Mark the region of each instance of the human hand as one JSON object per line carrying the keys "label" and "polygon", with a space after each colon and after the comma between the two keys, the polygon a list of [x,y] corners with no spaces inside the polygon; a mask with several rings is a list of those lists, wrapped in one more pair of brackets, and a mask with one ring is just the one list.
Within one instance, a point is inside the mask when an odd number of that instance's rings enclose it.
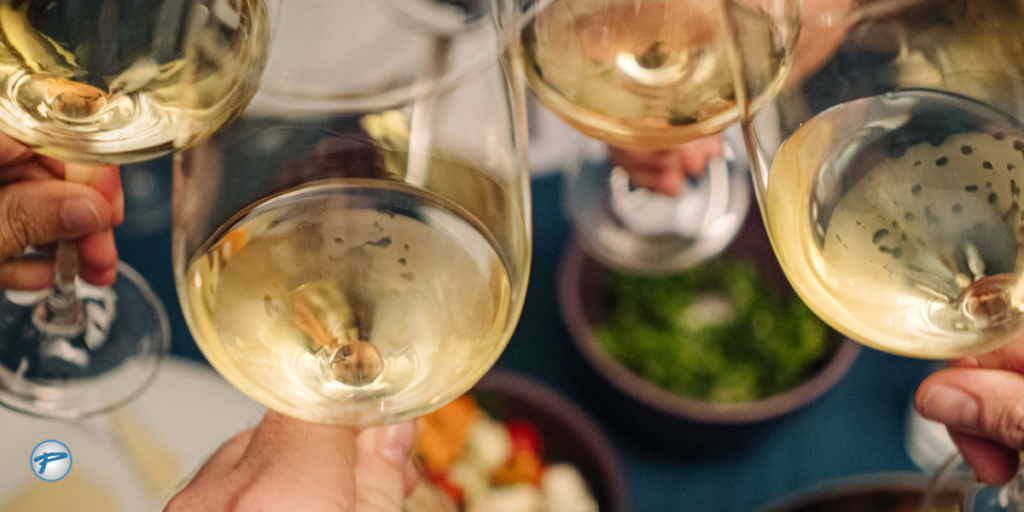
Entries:
{"label": "human hand", "polygon": [[964,459],[973,470],[980,481],[992,485],[1002,485],[1009,481],[1017,471],[1020,451],[1024,449],[1024,340],[1020,340],[1004,348],[985,355],[954,360],[950,362],[950,368],[937,372],[923,381],[916,393],[915,404],[919,413],[926,418],[945,424]]}
{"label": "human hand", "polygon": [[410,422],[358,431],[350,427],[314,424],[298,420],[270,411],[255,429],[244,431],[221,446],[196,474],[188,485],[172,498],[163,512],[400,512],[403,498],[416,484],[418,475],[409,458],[415,428]]}
{"label": "human hand", "polygon": [[25,248],[50,244],[60,239],[78,239],[79,275],[85,281],[101,286],[112,284],[116,277],[117,256],[112,228],[123,220],[124,199],[117,166],[95,166],[88,185],[64,181],[64,164],[54,159],[36,154],[10,137],[0,134],[0,288],[18,290],[41,290],[52,284],[53,262],[24,257]]}
{"label": "human hand", "polygon": [[631,183],[635,186],[642,187],[669,197],[677,197],[686,190],[686,181],[689,176],[698,176],[704,173],[711,159],[723,154],[723,145],[720,136],[713,136],[670,149],[651,152],[638,152],[609,146],[609,155],[612,162],[621,167],[628,173]]}

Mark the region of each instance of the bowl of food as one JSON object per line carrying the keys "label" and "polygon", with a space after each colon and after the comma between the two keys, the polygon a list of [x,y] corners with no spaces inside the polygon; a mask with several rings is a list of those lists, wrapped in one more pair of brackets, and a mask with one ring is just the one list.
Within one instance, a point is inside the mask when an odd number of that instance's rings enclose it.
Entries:
{"label": "bowl of food", "polygon": [[754,211],[731,246],[720,255],[690,269],[667,275],[642,275],[623,273],[604,267],[571,242],[562,257],[559,280],[560,307],[574,343],[599,378],[611,404],[632,424],[662,441],[703,444],[716,438],[736,440],[737,430],[745,430],[796,411],[824,394],[850,369],[861,348],[826,325],[811,312],[793,292],[773,254],[762,224]]}
{"label": "bowl of food", "polygon": [[431,490],[420,496],[414,495],[406,507],[407,512],[465,511],[518,512],[623,512],[629,511],[624,475],[615,450],[597,425],[572,402],[538,382],[516,374],[492,370],[470,392],[440,409],[417,420],[418,437],[415,448],[423,478]]}
{"label": "bowl of food", "polygon": [[[825,482],[782,497],[757,508],[754,512],[918,512],[925,494],[932,484],[931,477],[922,473],[900,472],[880,472],[849,476]],[[936,510],[951,511],[960,510],[959,505],[963,497],[961,488],[952,486],[935,494]]]}

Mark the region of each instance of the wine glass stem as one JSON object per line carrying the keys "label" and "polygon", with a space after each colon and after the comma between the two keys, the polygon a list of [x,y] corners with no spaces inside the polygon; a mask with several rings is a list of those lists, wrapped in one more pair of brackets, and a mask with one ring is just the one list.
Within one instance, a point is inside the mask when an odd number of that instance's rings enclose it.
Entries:
{"label": "wine glass stem", "polygon": [[51,292],[47,298],[47,303],[53,318],[73,308],[75,303],[80,301],[77,296],[75,281],[77,274],[77,241],[71,240],[60,240],[57,246],[55,260],[54,280]]}
{"label": "wine glass stem", "polygon": [[[86,320],[83,301],[77,296],[76,281],[78,271],[77,240],[62,239],[57,243],[53,284],[50,294],[41,302],[35,318],[36,325],[41,331],[67,337],[78,336],[85,328]],[[65,180],[89,185],[94,170],[93,166],[66,163],[65,168]]]}

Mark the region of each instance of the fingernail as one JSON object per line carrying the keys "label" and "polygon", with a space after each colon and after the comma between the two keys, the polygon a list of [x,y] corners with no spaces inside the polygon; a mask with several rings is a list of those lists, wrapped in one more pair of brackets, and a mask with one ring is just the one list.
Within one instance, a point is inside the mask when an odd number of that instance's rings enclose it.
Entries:
{"label": "fingernail", "polygon": [[922,401],[920,413],[925,417],[952,427],[968,430],[974,430],[978,428],[979,422],[979,407],[975,399],[970,395],[958,389],[942,385],[935,385],[926,395]]}
{"label": "fingernail", "polygon": [[84,234],[100,230],[101,219],[98,211],[95,206],[90,200],[83,198],[72,198],[62,202],[60,206],[60,214],[65,229],[71,232]]}
{"label": "fingernail", "polygon": [[405,422],[380,428],[376,433],[376,448],[379,454],[385,458],[398,465],[403,465],[408,459],[414,436],[414,424],[411,422]]}

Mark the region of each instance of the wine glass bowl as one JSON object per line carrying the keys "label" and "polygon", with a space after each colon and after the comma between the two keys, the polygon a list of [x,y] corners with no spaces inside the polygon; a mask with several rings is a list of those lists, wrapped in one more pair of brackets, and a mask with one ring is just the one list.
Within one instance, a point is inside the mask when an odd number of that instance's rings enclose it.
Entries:
{"label": "wine glass bowl", "polygon": [[[302,1],[284,6],[263,85],[246,114],[209,139],[176,156],[173,250],[176,280],[185,315],[198,345],[215,368],[237,387],[273,410],[308,421],[363,426],[401,421],[434,410],[469,389],[496,360],[507,343],[522,308],[530,255],[529,193],[525,154],[524,100],[515,48],[502,29],[514,13],[509,1],[482,2],[486,16],[441,35],[433,24],[411,22],[409,13],[396,13],[384,2],[360,1],[331,4],[329,13],[306,9]],[[429,64],[401,70],[404,78],[383,89],[373,75],[359,74],[396,48],[382,45],[377,52],[335,41],[355,42],[356,33],[336,32],[333,21],[360,14],[362,23],[377,22],[378,36],[418,52],[427,41]],[[338,78],[292,88],[287,85],[309,74]],[[335,49],[313,54],[305,50],[312,44]]]}
{"label": "wine glass bowl", "polygon": [[573,0],[557,2],[538,2],[529,9],[522,34],[526,75],[539,100],[570,125],[589,136],[615,146],[637,151],[666,149],[718,133],[740,118],[740,104],[737,100],[737,82],[745,83],[739,94],[750,94],[753,109],[764,108],[782,85],[796,35],[795,21],[800,9],[797,2],[770,3],[757,1],[700,2],[696,1]]}
{"label": "wine glass bowl", "polygon": [[1021,13],[1003,4],[981,0],[943,4],[920,0],[908,2],[856,4],[815,37],[841,41],[833,54],[823,59],[812,47],[821,41],[802,41],[795,61],[806,73],[782,90],[774,107],[746,126],[757,191],[777,256],[798,293],[815,312],[846,335],[881,350],[922,358],[946,358],[988,352],[1021,334],[1018,282],[1019,165],[1024,164],[1019,67],[1014,62],[1016,30],[1024,21]]}
{"label": "wine glass bowl", "polygon": [[904,89],[890,93],[846,102],[818,114],[792,135],[774,159],[779,172],[769,175],[766,208],[776,250],[798,292],[822,318],[863,343],[904,355],[933,358],[949,358],[991,351],[1022,335],[1018,237],[1022,236],[1018,183],[1024,183],[1024,125],[1008,114],[982,102],[958,94],[926,89]]}
{"label": "wine glass bowl", "polygon": [[[46,8],[26,2],[2,6],[4,39],[0,52],[0,129],[39,152],[66,161],[89,164],[138,162],[169,153],[182,124],[200,123],[203,128],[188,127],[190,138],[212,131],[232,116],[251,98],[269,38],[268,12],[262,0],[246,0],[233,6],[203,2],[102,2],[98,3],[58,2]],[[191,92],[203,97],[199,102],[181,97]]]}

